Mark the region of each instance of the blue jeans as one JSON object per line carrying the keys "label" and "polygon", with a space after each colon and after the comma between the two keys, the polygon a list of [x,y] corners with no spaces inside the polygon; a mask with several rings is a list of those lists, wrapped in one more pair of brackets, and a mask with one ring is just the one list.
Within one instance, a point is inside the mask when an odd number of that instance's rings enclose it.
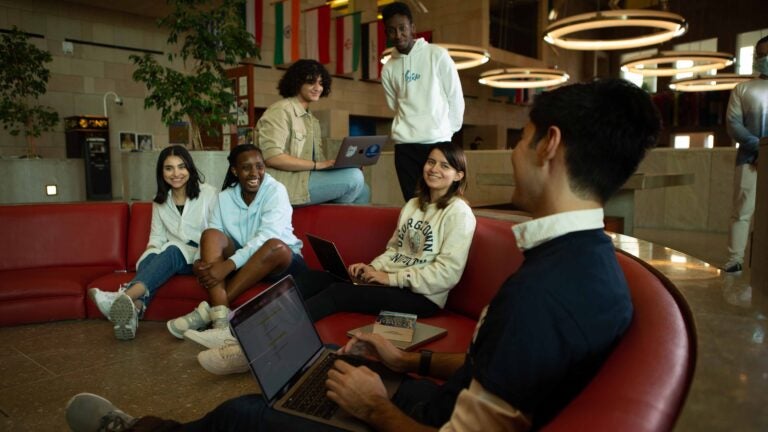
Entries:
{"label": "blue jeans", "polygon": [[158,254],[149,254],[139,264],[136,275],[128,285],[129,287],[139,282],[141,282],[146,288],[145,294],[140,298],[147,307],[158,288],[164,284],[169,279],[176,274],[187,275],[192,275],[192,265],[187,263],[185,258],[177,246],[170,246],[162,252]]}
{"label": "blue jeans", "polygon": [[345,169],[314,171],[310,173],[308,185],[310,200],[306,205],[320,204],[326,202],[364,204],[370,202],[370,188],[365,184],[362,171],[357,168],[345,168]]}

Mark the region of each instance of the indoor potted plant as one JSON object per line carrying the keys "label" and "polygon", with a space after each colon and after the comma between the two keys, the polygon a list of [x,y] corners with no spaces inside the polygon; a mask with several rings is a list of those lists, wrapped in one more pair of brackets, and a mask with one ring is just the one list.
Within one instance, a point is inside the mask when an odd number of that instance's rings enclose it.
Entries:
{"label": "indoor potted plant", "polygon": [[52,61],[51,53],[41,49],[30,43],[26,34],[15,26],[8,32],[0,35],[0,83],[0,121],[13,137],[23,132],[26,138],[28,158],[40,158],[36,146],[36,139],[44,132],[52,130],[59,120],[58,113],[50,106],[40,105],[38,98],[46,93],[50,72],[44,65]]}
{"label": "indoor potted plant", "polygon": [[184,66],[184,71],[161,65],[152,54],[131,55],[130,59],[137,67],[133,75],[134,80],[146,85],[148,92],[144,104],[145,108],[156,108],[160,111],[163,122],[168,126],[183,120],[189,120],[192,145],[196,150],[202,148],[201,131],[209,135],[219,135],[222,126],[234,124],[236,120],[231,108],[236,100],[225,72],[227,67],[236,66],[242,59],[258,56],[259,52],[252,35],[246,31],[243,21],[244,0],[221,0],[214,8],[208,0],[167,0],[174,10],[168,16],[159,20],[157,25],[169,29],[168,45],[180,45],[179,50],[166,55],[170,63],[180,59]]}

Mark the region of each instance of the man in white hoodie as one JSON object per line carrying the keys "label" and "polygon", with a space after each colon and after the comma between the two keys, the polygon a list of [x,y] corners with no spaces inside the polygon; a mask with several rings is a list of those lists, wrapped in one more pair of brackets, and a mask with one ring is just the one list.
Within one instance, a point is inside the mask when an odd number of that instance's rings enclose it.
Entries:
{"label": "man in white hoodie", "polygon": [[422,38],[414,39],[415,28],[409,6],[400,2],[393,2],[385,7],[382,12],[387,37],[394,47],[391,58],[384,66],[382,72],[382,81],[388,105],[395,113],[390,134],[395,144],[395,166],[403,197],[406,202],[415,196],[414,190],[433,143],[450,142],[453,134],[461,128],[464,114],[464,100],[458,73],[446,49],[428,43]]}

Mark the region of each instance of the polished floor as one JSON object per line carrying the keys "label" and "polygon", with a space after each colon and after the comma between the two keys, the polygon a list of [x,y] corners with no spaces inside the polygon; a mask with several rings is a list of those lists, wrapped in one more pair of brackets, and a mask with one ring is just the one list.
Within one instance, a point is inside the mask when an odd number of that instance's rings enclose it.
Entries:
{"label": "polished floor", "polygon": [[[121,342],[114,339],[109,324],[101,319],[20,326],[0,329],[0,431],[65,431],[64,406],[71,395],[86,391],[104,395],[131,414],[148,414],[190,421],[228,398],[258,389],[248,374],[222,377],[211,375],[199,367],[195,357],[200,349],[191,342],[177,340],[167,333],[164,323],[142,321],[136,341]],[[690,392],[675,429],[681,431],[767,431],[768,427],[768,349],[765,342],[768,311],[767,293],[750,288],[748,270],[737,276],[724,275],[711,264],[672,249],[622,235],[614,235],[614,243],[620,248],[654,265],[676,285],[691,307],[698,334],[697,364]],[[702,256],[718,259],[715,247],[705,240],[698,247]]]}

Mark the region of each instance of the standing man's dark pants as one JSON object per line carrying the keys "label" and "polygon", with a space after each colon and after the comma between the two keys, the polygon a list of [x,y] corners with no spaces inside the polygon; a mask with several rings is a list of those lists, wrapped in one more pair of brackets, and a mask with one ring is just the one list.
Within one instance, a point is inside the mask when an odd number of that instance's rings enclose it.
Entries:
{"label": "standing man's dark pants", "polygon": [[403,143],[395,145],[395,166],[403,198],[407,202],[415,196],[415,188],[418,183],[418,179],[422,177],[423,168],[434,144]]}

